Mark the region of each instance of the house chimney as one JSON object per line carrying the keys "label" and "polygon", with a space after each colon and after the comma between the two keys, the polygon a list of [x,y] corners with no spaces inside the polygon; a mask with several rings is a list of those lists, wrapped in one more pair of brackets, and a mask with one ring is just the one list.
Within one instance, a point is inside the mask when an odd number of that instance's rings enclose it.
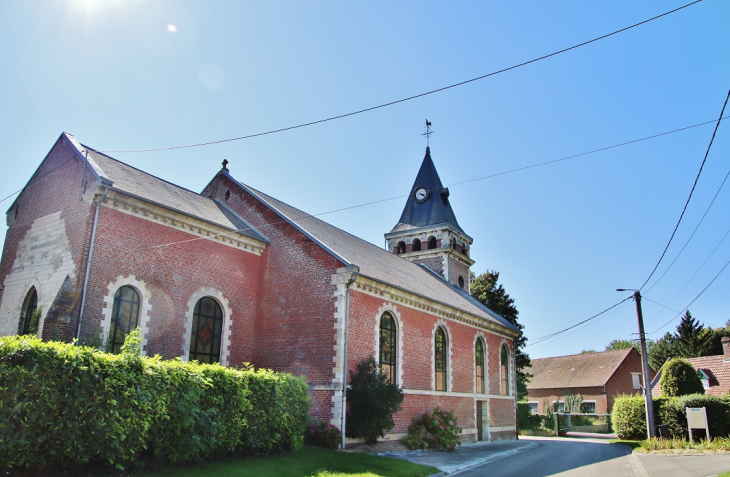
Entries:
{"label": "house chimney", "polygon": [[724,358],[725,361],[730,361],[730,337],[723,337],[721,340],[723,348]]}

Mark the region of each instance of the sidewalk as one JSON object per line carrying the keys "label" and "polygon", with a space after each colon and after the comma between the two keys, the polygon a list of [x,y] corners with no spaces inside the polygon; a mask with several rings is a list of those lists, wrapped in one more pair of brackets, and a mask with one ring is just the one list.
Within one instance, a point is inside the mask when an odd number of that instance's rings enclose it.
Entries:
{"label": "sidewalk", "polygon": [[526,450],[537,446],[538,443],[519,440],[508,440],[510,441],[481,442],[459,445],[454,452],[430,451],[423,451],[381,452],[376,455],[386,456],[435,467],[442,471],[442,475],[452,474],[481,464]]}

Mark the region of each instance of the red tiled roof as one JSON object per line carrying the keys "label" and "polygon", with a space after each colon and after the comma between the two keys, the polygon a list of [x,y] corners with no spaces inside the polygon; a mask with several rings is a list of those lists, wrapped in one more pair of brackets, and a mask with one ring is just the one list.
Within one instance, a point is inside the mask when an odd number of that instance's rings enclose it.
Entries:
{"label": "red tiled roof", "polygon": [[632,348],[614,351],[535,359],[531,360],[532,367],[526,371],[534,376],[527,385],[528,390],[539,389],[604,386],[630,353],[637,352]]}
{"label": "red tiled roof", "polygon": [[[730,391],[730,360],[726,361],[724,355],[709,356],[694,358],[683,358],[691,364],[696,370],[703,369],[706,374],[709,369],[714,379],[710,379],[710,386],[705,391],[706,395],[715,396],[722,396]],[[658,397],[662,394],[659,384],[662,368],[652,383],[652,397]]]}

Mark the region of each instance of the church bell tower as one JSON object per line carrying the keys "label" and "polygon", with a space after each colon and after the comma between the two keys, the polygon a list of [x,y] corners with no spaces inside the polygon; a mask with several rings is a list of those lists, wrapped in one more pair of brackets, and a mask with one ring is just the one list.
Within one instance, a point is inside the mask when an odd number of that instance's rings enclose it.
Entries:
{"label": "church bell tower", "polygon": [[424,265],[440,275],[448,282],[458,286],[468,292],[470,267],[475,262],[469,257],[470,247],[473,241],[459,226],[449,201],[449,190],[442,185],[431,156],[428,146],[424,158],[398,223],[385,237],[389,251],[415,263]]}

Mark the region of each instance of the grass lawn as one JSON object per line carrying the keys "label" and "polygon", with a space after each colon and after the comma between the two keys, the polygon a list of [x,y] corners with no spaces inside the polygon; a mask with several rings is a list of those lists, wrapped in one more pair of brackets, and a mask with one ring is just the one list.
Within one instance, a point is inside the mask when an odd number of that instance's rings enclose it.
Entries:
{"label": "grass lawn", "polygon": [[260,458],[233,459],[222,462],[198,464],[136,474],[145,477],[213,477],[253,476],[262,477],[307,477],[311,476],[322,477],[342,477],[346,476],[367,477],[424,477],[440,472],[437,468],[425,466],[391,458],[358,453],[346,453],[314,447],[305,447],[296,451],[276,456]]}
{"label": "grass lawn", "polygon": [[613,439],[609,441],[609,443],[614,444],[618,444],[626,446],[632,449],[632,451],[636,449],[641,449],[641,441],[626,440],[614,439]]}

